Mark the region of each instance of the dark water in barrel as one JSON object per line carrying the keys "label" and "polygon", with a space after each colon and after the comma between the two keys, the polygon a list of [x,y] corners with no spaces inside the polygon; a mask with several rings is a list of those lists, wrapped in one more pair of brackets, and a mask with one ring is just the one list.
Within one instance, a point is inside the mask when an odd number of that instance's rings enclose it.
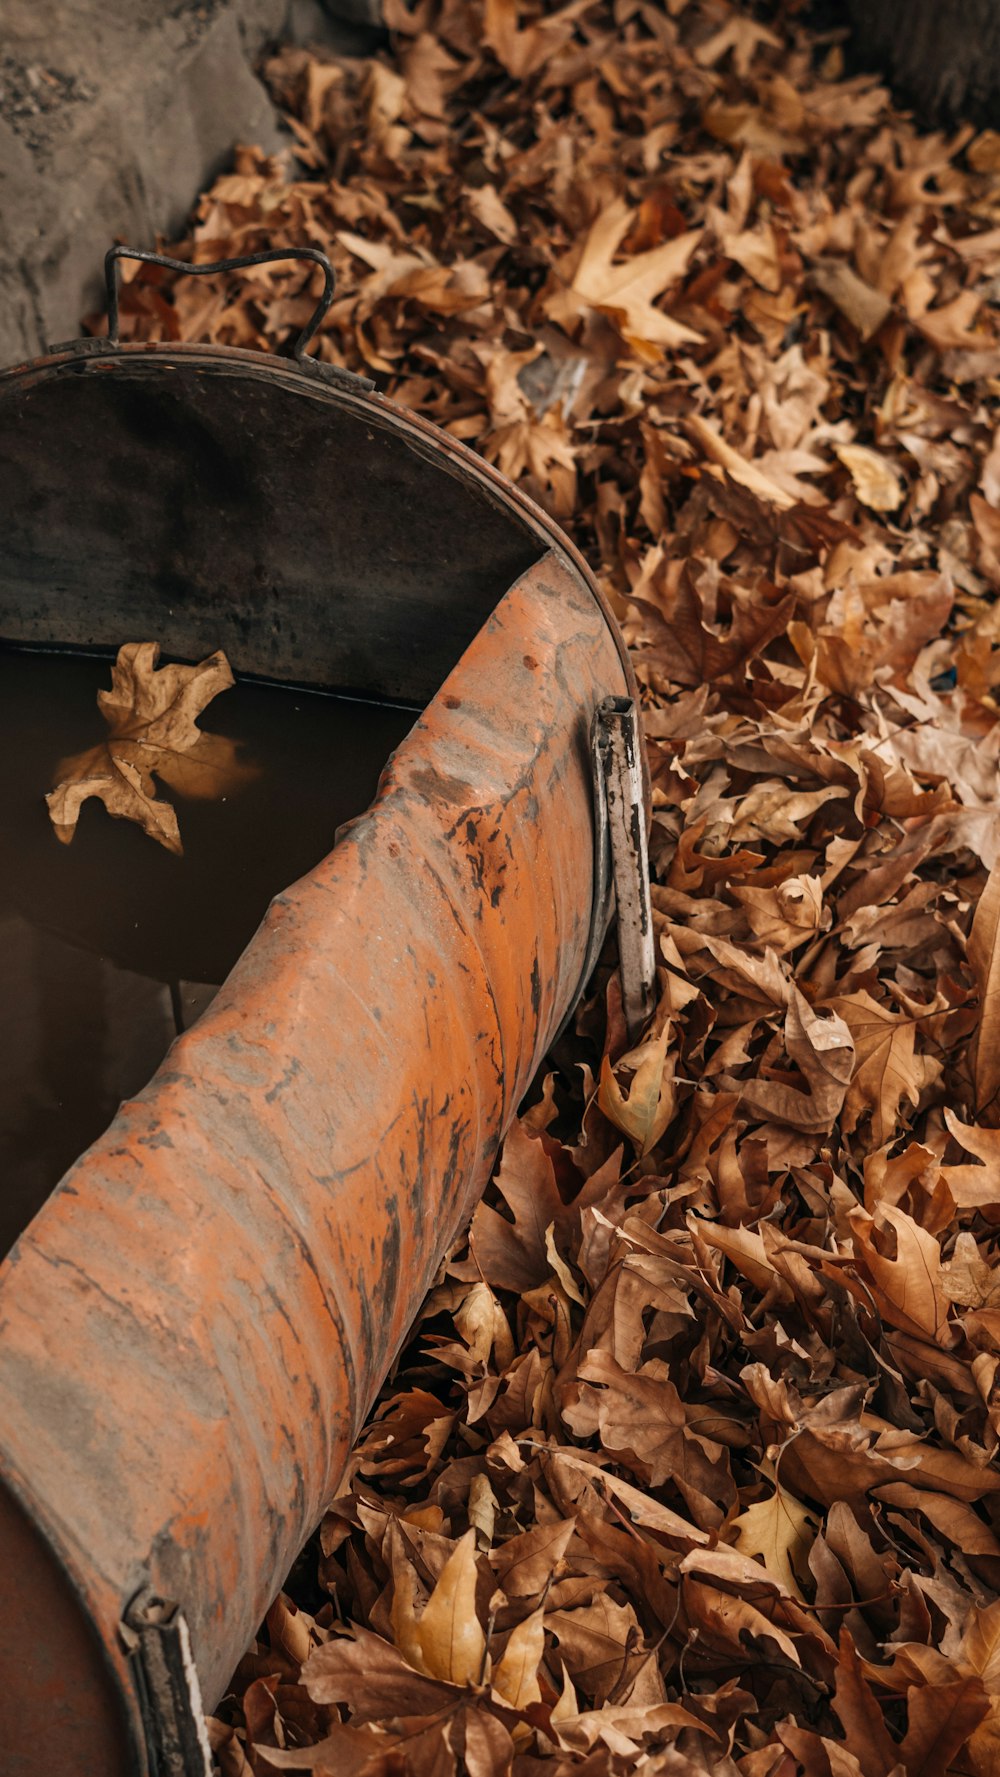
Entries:
{"label": "dark water in barrel", "polygon": [[185,800],[159,785],[159,794],[176,805],[185,855],[176,858],[129,822],[111,818],[96,799],[83,804],[75,837],[68,847],[55,839],[44,800],[61,759],[101,742],[107,730],[96,704],[97,691],[110,685],[110,660],[0,649],[0,1255],[6,1252],[70,1164],[107,1127],[121,1100],[143,1087],[178,1032],[195,1020],[253,935],[273,895],[313,867],[333,845],[335,829],[370,803],[384,762],[413,725],[414,711],[245,681],[212,701],[198,725],[238,742],[241,757],[260,767],[259,775],[219,801]]}

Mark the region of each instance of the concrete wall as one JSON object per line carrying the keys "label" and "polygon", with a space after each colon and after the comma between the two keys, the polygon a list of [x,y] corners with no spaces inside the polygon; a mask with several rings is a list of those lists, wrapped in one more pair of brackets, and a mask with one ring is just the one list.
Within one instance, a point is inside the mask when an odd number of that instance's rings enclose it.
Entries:
{"label": "concrete wall", "polygon": [[151,247],[157,231],[178,231],[197,193],[226,160],[236,141],[252,141],[272,150],[283,142],[269,97],[253,71],[265,43],[284,34],[290,12],[299,34],[330,36],[320,7],[278,0],[0,0],[0,366],[34,356],[50,344],[80,335],[80,315],[102,305],[102,255],[116,238]]}

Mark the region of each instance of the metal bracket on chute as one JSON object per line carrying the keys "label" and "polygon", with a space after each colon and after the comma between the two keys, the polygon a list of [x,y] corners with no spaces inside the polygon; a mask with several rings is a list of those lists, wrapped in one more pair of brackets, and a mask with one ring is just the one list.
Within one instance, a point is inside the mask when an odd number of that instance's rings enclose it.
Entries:
{"label": "metal bracket on chute", "polygon": [[633,698],[607,697],[595,711],[592,734],[595,773],[596,839],[599,856],[606,858],[609,849],[616,901],[620,975],[624,1016],[630,1039],[635,1038],[654,1010],[656,971],[649,878],[648,819],[642,767],[639,715]]}
{"label": "metal bracket on chute", "polygon": [[152,1777],[212,1777],[212,1760],[205,1724],[200,1687],[192,1654],[188,1624],[179,1605],[162,1599],[147,1585],[134,1595],[122,1614],[121,1636],[129,1652],[138,1691]]}

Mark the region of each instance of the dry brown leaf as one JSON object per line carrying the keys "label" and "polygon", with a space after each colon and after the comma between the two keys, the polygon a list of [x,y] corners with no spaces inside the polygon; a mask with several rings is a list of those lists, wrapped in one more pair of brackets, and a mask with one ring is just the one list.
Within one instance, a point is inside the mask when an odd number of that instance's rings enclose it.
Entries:
{"label": "dry brown leaf", "polygon": [[985,1208],[1000,1204],[1000,1129],[992,1127],[975,1127],[964,1123],[945,1105],[943,1116],[948,1129],[964,1149],[975,1156],[979,1165],[950,1165],[941,1168],[942,1176],[956,1206],[961,1209]]}
{"label": "dry brown leaf", "polygon": [[639,1758],[646,1743],[655,1745],[663,1740],[670,1744],[676,1734],[685,1729],[697,1733],[704,1725],[699,1718],[678,1702],[663,1702],[637,1706],[615,1707],[608,1703],[598,1710],[561,1715],[558,1724],[558,1743],[563,1749],[583,1754],[602,1744],[611,1752],[627,1758]]}
{"label": "dry brown leaf", "polygon": [[722,1447],[690,1428],[687,1413],[664,1365],[654,1359],[633,1375],[622,1369],[609,1352],[594,1350],[587,1353],[577,1368],[581,1381],[597,1385],[583,1394],[574,1407],[564,1407],[563,1417],[579,1435],[597,1429],[603,1446],[626,1467],[647,1477],[654,1489],[670,1482],[680,1490],[697,1522],[706,1528],[719,1525],[730,1488]]}
{"label": "dry brown leaf", "polygon": [[836,444],[835,452],[850,474],[858,499],[873,511],[893,512],[901,505],[904,497],[904,488],[898,472],[885,456],[868,447],[855,444]]}
{"label": "dry brown leaf", "polygon": [[506,1138],[498,1176],[499,1191],[515,1218],[509,1223],[488,1204],[478,1204],[472,1223],[471,1246],[486,1280],[495,1288],[529,1290],[546,1279],[550,1269],[547,1251],[547,1231],[550,1226],[561,1227],[567,1213],[556,1183],[552,1161],[541,1138],[530,1136],[522,1124],[514,1123]]}
{"label": "dry brown leaf", "polygon": [[538,1671],[545,1649],[545,1625],[544,1610],[539,1608],[515,1627],[510,1636],[501,1658],[495,1666],[491,1680],[494,1691],[515,1709],[524,1709],[542,1699],[538,1679]]}
{"label": "dry brown leaf", "polygon": [[490,1553],[490,1564],[508,1598],[537,1596],[560,1571],[567,1548],[575,1529],[575,1519],[571,1516],[551,1524],[541,1524],[510,1539]]}
{"label": "dry brown leaf", "polygon": [[560,1656],[578,1689],[595,1702],[604,1703],[621,1679],[624,1670],[635,1669],[643,1660],[643,1653],[626,1651],[638,1647],[641,1641],[638,1621],[632,1604],[619,1604],[604,1591],[599,1591],[593,1603],[575,1608],[548,1612],[545,1627],[556,1637]]}
{"label": "dry brown leaf", "polygon": [[[972,1308],[1000,1309],[1000,1277],[996,1268],[983,1258],[972,1234],[964,1230],[957,1235],[951,1259],[941,1267],[942,1288],[950,1301],[964,1307]],[[998,1200],[995,1193],[990,1201],[995,1204]]]}
{"label": "dry brown leaf", "polygon": [[857,331],[863,341],[867,341],[879,330],[892,311],[892,304],[886,296],[863,280],[843,260],[816,260],[812,270],[812,281],[836,306]]}
{"label": "dry brown leaf", "polygon": [[578,1485],[587,1480],[599,1485],[602,1492],[611,1496],[633,1522],[670,1537],[676,1537],[691,1545],[701,1545],[709,1541],[708,1534],[642,1490],[563,1448],[550,1458],[552,1466],[570,1471]]}
{"label": "dry brown leaf", "polygon": [[482,1683],[485,1665],[486,1640],[475,1610],[477,1575],[474,1532],[470,1529],[459,1541],[447,1561],[421,1613],[416,1612],[413,1570],[406,1568],[407,1590],[397,1583],[392,1610],[392,1625],[399,1647],[416,1670],[433,1678],[459,1685]]}
{"label": "dry brown leaf", "polygon": [[483,39],[509,74],[523,80],[556,51],[569,34],[567,26],[558,15],[521,27],[519,21],[520,6],[517,0],[485,0],[485,10]]}
{"label": "dry brown leaf", "polygon": [[737,1533],[735,1547],[741,1554],[762,1559],[765,1567],[796,1597],[804,1598],[798,1575],[808,1573],[808,1555],[815,1532],[815,1519],[806,1506],[778,1484],[768,1497],[751,1505],[732,1522]]}
{"label": "dry brown leaf", "polygon": [[893,1138],[899,1123],[899,1107],[904,1100],[916,1107],[922,1091],[938,1077],[939,1065],[933,1057],[919,1055],[916,1050],[918,1028],[913,1016],[895,1013],[874,1000],[868,992],[858,992],[829,1002],[849,1030],[854,1047],[856,1064],[844,1105],[845,1125],[851,1131],[867,1111],[872,1115],[872,1139],[877,1147]]}
{"label": "dry brown leaf", "polygon": [[624,1056],[617,1065],[633,1069],[627,1098],[623,1093],[606,1054],[602,1061],[599,1100],[600,1108],[612,1123],[632,1140],[640,1154],[646,1154],[661,1137],[673,1113],[676,1098],[671,1070],[667,1067],[666,1060],[671,1032],[669,1024],[665,1024],[659,1034]]}
{"label": "dry brown leaf", "polygon": [[445,119],[448,85],[460,66],[431,32],[420,32],[405,53],[404,61],[406,94],[411,106],[423,118],[441,120]]}
{"label": "dry brown leaf", "polygon": [[379,1722],[390,1714],[418,1716],[437,1712],[455,1699],[455,1688],[416,1672],[396,1647],[370,1631],[356,1626],[351,1636],[336,1636],[314,1651],[303,1670],[302,1679],[310,1697],[319,1704],[349,1703],[354,1720]]}
{"label": "dry brown leaf", "polygon": [[1000,1696],[1000,1598],[984,1608],[976,1604],[972,1606],[956,1657],[956,1662],[960,1670],[979,1677],[988,1693]]}
{"label": "dry brown leaf", "polygon": [[691,415],[686,422],[687,428],[695,437],[708,457],[728,472],[732,479],[764,501],[781,508],[788,508],[795,504],[794,497],[730,445],[709,421],[697,415]]}
{"label": "dry brown leaf", "polygon": [[785,1629],[746,1599],[725,1592],[686,1575],[684,1583],[685,1606],[691,1620],[710,1643],[720,1643],[732,1652],[739,1651],[744,1661],[767,1655],[767,1648],[770,1643],[794,1666],[800,1665],[800,1655],[795,1643]]}
{"label": "dry brown leaf", "polygon": [[589,309],[599,310],[615,321],[627,342],[638,349],[679,346],[700,341],[700,335],[653,306],[653,300],[681,280],[701,237],[696,230],[616,264],[614,259],[633,222],[633,215],[625,201],[617,200],[605,208],[591,226],[567,288],[555,290],[544,302],[548,316],[571,333]]}
{"label": "dry brown leaf", "polygon": [[876,1701],[871,1687],[865,1675],[850,1633],[841,1628],[835,1690],[832,1706],[850,1745],[864,1749],[864,1777],[892,1777],[898,1767],[897,1748],[888,1731],[883,1714]]}
{"label": "dry brown leaf", "polygon": [[806,1087],[760,1078],[748,1082],[742,1089],[742,1099],[749,1111],[798,1129],[824,1131],[830,1128],[841,1111],[854,1071],[855,1053],[850,1028],[836,1010],[825,1016],[814,1011],[794,987],[790,988],[784,1024],[784,1039],[787,1055],[799,1070]]}
{"label": "dry brown leaf", "polygon": [[765,224],[751,228],[741,229],[719,210],[711,209],[708,213],[708,220],[723,252],[743,268],[762,289],[776,295],[782,288],[781,266],[778,245],[773,228]]}
{"label": "dry brown leaf", "polygon": [[[892,1324],[925,1339],[950,1344],[949,1302],[941,1281],[941,1254],[938,1242],[901,1209],[881,1205],[873,1219],[859,1208],[849,1213],[857,1260],[861,1262],[878,1300],[881,1312]],[[881,1230],[892,1228],[896,1247],[894,1257],[881,1250],[876,1241]]]}
{"label": "dry brown leaf", "polygon": [[486,184],[468,191],[465,200],[468,208],[477,221],[498,239],[508,245],[513,244],[517,237],[517,224],[514,216],[500,198],[494,185]]}
{"label": "dry brown leaf", "polygon": [[753,937],[760,946],[771,949],[779,955],[795,949],[816,936],[824,921],[822,885],[816,877],[806,875],[788,877],[774,887],[756,888],[750,885],[734,884],[731,892],[744,908]]}
{"label": "dry brown leaf", "polygon": [[968,959],[974,978],[979,1002],[977,1020],[971,1055],[977,1118],[995,1126],[1000,1120],[1000,865],[992,870],[976,908],[969,940]]}
{"label": "dry brown leaf", "polygon": [[948,1777],[952,1762],[967,1744],[972,1734],[989,1712],[989,1700],[978,1677],[970,1676],[948,1684],[913,1687],[908,1691],[908,1726],[906,1735],[899,1749],[900,1763],[906,1772],[920,1773],[920,1777]]}

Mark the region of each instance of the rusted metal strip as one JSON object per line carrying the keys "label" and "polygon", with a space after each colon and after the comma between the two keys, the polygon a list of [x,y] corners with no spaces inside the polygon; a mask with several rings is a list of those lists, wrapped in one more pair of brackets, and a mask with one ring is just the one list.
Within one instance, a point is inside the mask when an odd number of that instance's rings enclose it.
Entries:
{"label": "rusted metal strip", "polygon": [[635,701],[629,697],[608,697],[599,705],[594,718],[594,744],[602,778],[615,888],[620,974],[624,1016],[630,1039],[636,1038],[655,1007],[655,966],[648,856],[648,820],[643,779],[641,729]]}
{"label": "rusted metal strip", "polygon": [[159,1598],[147,1585],[125,1607],[120,1632],[132,1659],[146,1734],[146,1745],[152,1777],[212,1777],[212,1763],[197,1672],[192,1655],[189,1630],[182,1610],[176,1603]]}

